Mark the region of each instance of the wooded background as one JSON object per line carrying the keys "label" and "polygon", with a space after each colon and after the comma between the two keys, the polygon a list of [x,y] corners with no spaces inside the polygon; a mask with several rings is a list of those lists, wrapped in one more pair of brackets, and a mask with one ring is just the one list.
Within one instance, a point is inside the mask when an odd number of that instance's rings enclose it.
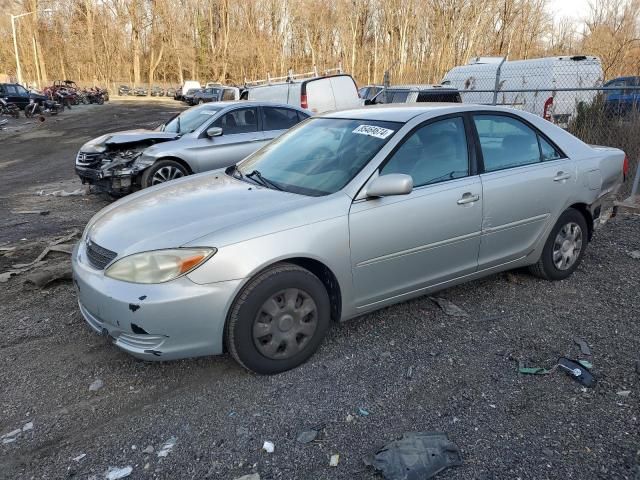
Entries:
{"label": "wooded background", "polygon": [[546,0],[149,0],[0,0],[0,71],[15,77],[15,62],[9,13],[16,14],[39,10],[38,15],[29,15],[16,20],[17,33],[23,76],[27,83],[43,86],[57,79],[72,79],[81,84],[103,85],[118,81],[132,85],[163,83],[177,85],[188,79],[240,84],[246,79],[265,78],[267,71],[273,76],[286,74],[287,70],[308,71],[316,64],[319,70],[335,67],[340,61],[346,72],[353,74],[359,84],[381,83],[384,71],[390,69],[392,83],[439,83],[446,71],[479,55],[508,56],[511,60],[553,55],[587,54],[601,57],[606,80],[621,75],[640,75],[640,0],[594,0],[586,12],[576,12],[582,21],[553,18],[546,8]]}

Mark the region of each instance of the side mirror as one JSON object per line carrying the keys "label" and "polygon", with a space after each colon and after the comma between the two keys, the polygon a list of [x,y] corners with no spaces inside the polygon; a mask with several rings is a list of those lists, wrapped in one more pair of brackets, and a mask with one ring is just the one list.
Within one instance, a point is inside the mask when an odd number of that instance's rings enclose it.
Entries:
{"label": "side mirror", "polygon": [[372,105],[375,103],[370,99],[365,99],[364,104],[366,106]]}
{"label": "side mirror", "polygon": [[370,198],[373,197],[381,197],[397,195],[405,195],[411,193],[413,188],[413,180],[410,175],[402,174],[388,174],[379,176],[373,180],[366,190],[366,196]]}
{"label": "side mirror", "polygon": [[208,129],[207,129],[206,133],[207,137],[211,138],[215,137],[220,136],[223,134],[223,129],[219,127],[212,127]]}

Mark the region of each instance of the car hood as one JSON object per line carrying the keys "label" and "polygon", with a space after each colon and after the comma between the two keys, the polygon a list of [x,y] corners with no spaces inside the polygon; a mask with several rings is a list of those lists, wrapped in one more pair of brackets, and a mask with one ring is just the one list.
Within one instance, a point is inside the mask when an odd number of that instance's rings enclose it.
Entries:
{"label": "car hood", "polygon": [[105,147],[110,147],[116,145],[135,143],[151,140],[155,143],[174,140],[181,137],[174,132],[166,132],[144,129],[137,129],[106,134],[91,140],[83,145],[80,150],[82,152],[93,153],[99,151],[104,151]]}
{"label": "car hood", "polygon": [[111,145],[136,142],[153,139],[154,140],[173,140],[179,138],[178,134],[174,132],[165,132],[143,129],[136,130],[132,130],[119,132],[105,135],[104,145]]}
{"label": "car hood", "polygon": [[[309,203],[314,198],[264,188],[241,181],[218,171],[188,177],[144,190],[120,200],[100,211],[90,222],[86,234],[93,242],[122,256],[144,251],[182,246],[199,238],[239,224],[245,224],[255,218],[263,219],[275,213]],[[202,246],[220,246],[203,244]]]}

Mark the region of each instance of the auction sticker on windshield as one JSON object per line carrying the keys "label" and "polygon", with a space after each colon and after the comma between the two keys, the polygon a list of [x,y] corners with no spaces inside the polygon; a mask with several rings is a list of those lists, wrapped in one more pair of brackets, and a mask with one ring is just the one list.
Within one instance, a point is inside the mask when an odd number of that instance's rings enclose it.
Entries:
{"label": "auction sticker on windshield", "polygon": [[371,136],[382,139],[385,139],[395,132],[392,130],[381,127],[369,125],[360,125],[355,129],[351,132],[353,133]]}

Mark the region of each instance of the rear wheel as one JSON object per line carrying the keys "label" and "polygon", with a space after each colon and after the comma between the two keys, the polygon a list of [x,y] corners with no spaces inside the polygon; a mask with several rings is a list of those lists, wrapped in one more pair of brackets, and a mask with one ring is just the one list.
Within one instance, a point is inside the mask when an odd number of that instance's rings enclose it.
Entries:
{"label": "rear wheel", "polygon": [[174,160],[167,159],[158,161],[143,172],[141,179],[142,188],[145,188],[179,178],[188,175],[189,173],[185,167],[180,163]]}
{"label": "rear wheel", "polygon": [[261,374],[276,374],[299,366],[314,354],[325,336],[330,324],[330,302],[328,294],[322,282],[309,271],[293,264],[282,263],[265,270],[244,287],[234,302],[225,329],[225,340],[227,348],[236,361],[248,370]]}
{"label": "rear wheel", "polygon": [[570,276],[580,264],[588,242],[588,227],[584,216],[577,210],[569,207],[560,217],[547,238],[541,257],[537,263],[529,267],[531,272],[538,277],[550,280],[561,280]]}

